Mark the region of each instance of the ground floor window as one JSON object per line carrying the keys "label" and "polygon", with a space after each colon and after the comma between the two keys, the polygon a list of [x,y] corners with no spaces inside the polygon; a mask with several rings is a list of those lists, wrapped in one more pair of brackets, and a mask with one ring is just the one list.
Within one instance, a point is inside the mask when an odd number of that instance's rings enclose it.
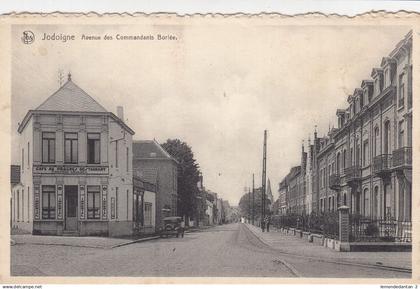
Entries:
{"label": "ground floor window", "polygon": [[55,186],[53,185],[44,185],[46,186],[42,186],[42,218],[45,219],[55,219],[56,215],[56,195]]}
{"label": "ground floor window", "polygon": [[88,186],[87,189],[87,218],[90,219],[99,219],[100,217],[100,186]]}
{"label": "ground floor window", "polygon": [[145,201],[144,208],[144,225],[147,226],[152,226],[152,203],[146,202]]}

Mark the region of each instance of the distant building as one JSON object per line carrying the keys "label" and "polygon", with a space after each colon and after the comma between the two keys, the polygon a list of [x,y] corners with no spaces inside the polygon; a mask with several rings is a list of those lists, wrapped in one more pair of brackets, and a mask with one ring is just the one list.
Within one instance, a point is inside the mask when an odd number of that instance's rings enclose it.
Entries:
{"label": "distant building", "polygon": [[135,233],[152,233],[156,231],[156,185],[152,183],[148,182],[137,176],[133,176],[133,220],[135,228]]}
{"label": "distant building", "polygon": [[137,140],[133,142],[133,169],[136,175],[140,177],[144,180],[151,183],[156,184],[156,226],[163,226],[163,218],[170,216],[177,216],[178,196],[177,190],[178,168],[178,163],[159,143],[154,140]]}
{"label": "distant building", "polygon": [[118,116],[108,111],[72,81],[70,74],[66,83],[34,110],[29,110],[19,126],[20,152],[21,186],[15,193],[12,203],[14,225],[35,234],[49,234],[60,235],[64,234],[81,235],[130,235],[132,231],[132,170],[131,159],[133,130],[125,124],[121,107]]}

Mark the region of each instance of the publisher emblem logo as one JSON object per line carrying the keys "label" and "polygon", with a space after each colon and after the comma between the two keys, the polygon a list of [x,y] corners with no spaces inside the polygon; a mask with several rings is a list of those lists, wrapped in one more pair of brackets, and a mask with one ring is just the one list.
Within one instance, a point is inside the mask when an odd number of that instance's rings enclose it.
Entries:
{"label": "publisher emblem logo", "polygon": [[21,39],[24,44],[32,44],[34,42],[35,38],[35,36],[33,32],[31,31],[24,31],[22,36]]}

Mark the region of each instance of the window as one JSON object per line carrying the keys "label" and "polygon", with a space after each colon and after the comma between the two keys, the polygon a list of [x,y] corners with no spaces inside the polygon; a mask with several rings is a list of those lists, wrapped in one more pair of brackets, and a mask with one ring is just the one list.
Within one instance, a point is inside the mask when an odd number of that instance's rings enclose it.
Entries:
{"label": "window", "polygon": [[375,127],[374,134],[375,139],[374,146],[374,156],[378,156],[380,152],[380,143],[379,128],[377,127]]}
{"label": "window", "polygon": [[100,134],[98,133],[88,133],[87,136],[87,150],[88,164],[99,164],[100,162]]}
{"label": "window", "polygon": [[152,226],[152,203],[146,202],[144,204],[144,225],[147,226]]}
{"label": "window", "polygon": [[346,166],[346,158],[347,158],[346,154],[346,150],[344,150],[343,153],[343,167],[345,170]]}
{"label": "window", "polygon": [[100,217],[100,186],[88,186],[87,189],[87,218],[90,219],[99,219]]}
{"label": "window", "polygon": [[64,159],[65,163],[77,163],[78,161],[78,134],[76,133],[65,133],[65,140],[64,147],[65,145],[64,151],[65,155]]}
{"label": "window", "polygon": [[390,122],[389,120],[385,122],[384,127],[384,148],[383,153],[385,154],[389,154],[390,152]]}
{"label": "window", "polygon": [[365,140],[363,144],[363,166],[367,166],[369,163],[369,159],[368,144],[368,140]]}
{"label": "window", "polygon": [[400,121],[398,125],[398,147],[400,148],[404,147],[404,121]]}
{"label": "window", "polygon": [[337,174],[340,175],[340,157],[341,157],[340,153],[338,153],[336,159]]}
{"label": "window", "polygon": [[56,209],[56,197],[55,186],[53,185],[44,185],[46,186],[42,186],[42,218],[45,219],[55,219]]}
{"label": "window", "polygon": [[364,191],[364,214],[365,216],[369,216],[369,210],[370,206],[369,197],[369,190],[366,188]]}
{"label": "window", "polygon": [[384,74],[384,81],[385,87],[388,87],[389,81],[390,80],[389,77],[389,69],[385,69]]}
{"label": "window", "polygon": [[346,193],[344,193],[343,198],[343,205],[345,205],[346,207],[347,203],[347,198]]}
{"label": "window", "polygon": [[398,100],[398,107],[400,108],[404,106],[405,90],[405,85],[403,80],[404,76],[404,73],[399,76],[399,87],[398,91],[399,95]]}
{"label": "window", "polygon": [[42,162],[45,163],[55,163],[55,132],[43,132],[42,135]]}
{"label": "window", "polygon": [[30,155],[30,144],[28,141],[27,146],[27,164],[29,170],[30,159],[29,161]]}
{"label": "window", "polygon": [[126,147],[126,171],[129,172],[129,149],[130,148]]}

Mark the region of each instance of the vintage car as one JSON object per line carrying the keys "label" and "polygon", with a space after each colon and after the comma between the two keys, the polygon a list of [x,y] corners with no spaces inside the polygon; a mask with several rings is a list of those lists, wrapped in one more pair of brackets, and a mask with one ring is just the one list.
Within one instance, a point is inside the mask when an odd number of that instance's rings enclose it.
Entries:
{"label": "vintage car", "polygon": [[160,235],[161,237],[165,237],[173,235],[176,235],[177,239],[180,235],[183,239],[184,235],[184,229],[181,225],[182,221],[183,223],[182,217],[177,217],[173,216],[175,217],[167,217],[163,219],[164,226],[163,227],[160,231]]}

